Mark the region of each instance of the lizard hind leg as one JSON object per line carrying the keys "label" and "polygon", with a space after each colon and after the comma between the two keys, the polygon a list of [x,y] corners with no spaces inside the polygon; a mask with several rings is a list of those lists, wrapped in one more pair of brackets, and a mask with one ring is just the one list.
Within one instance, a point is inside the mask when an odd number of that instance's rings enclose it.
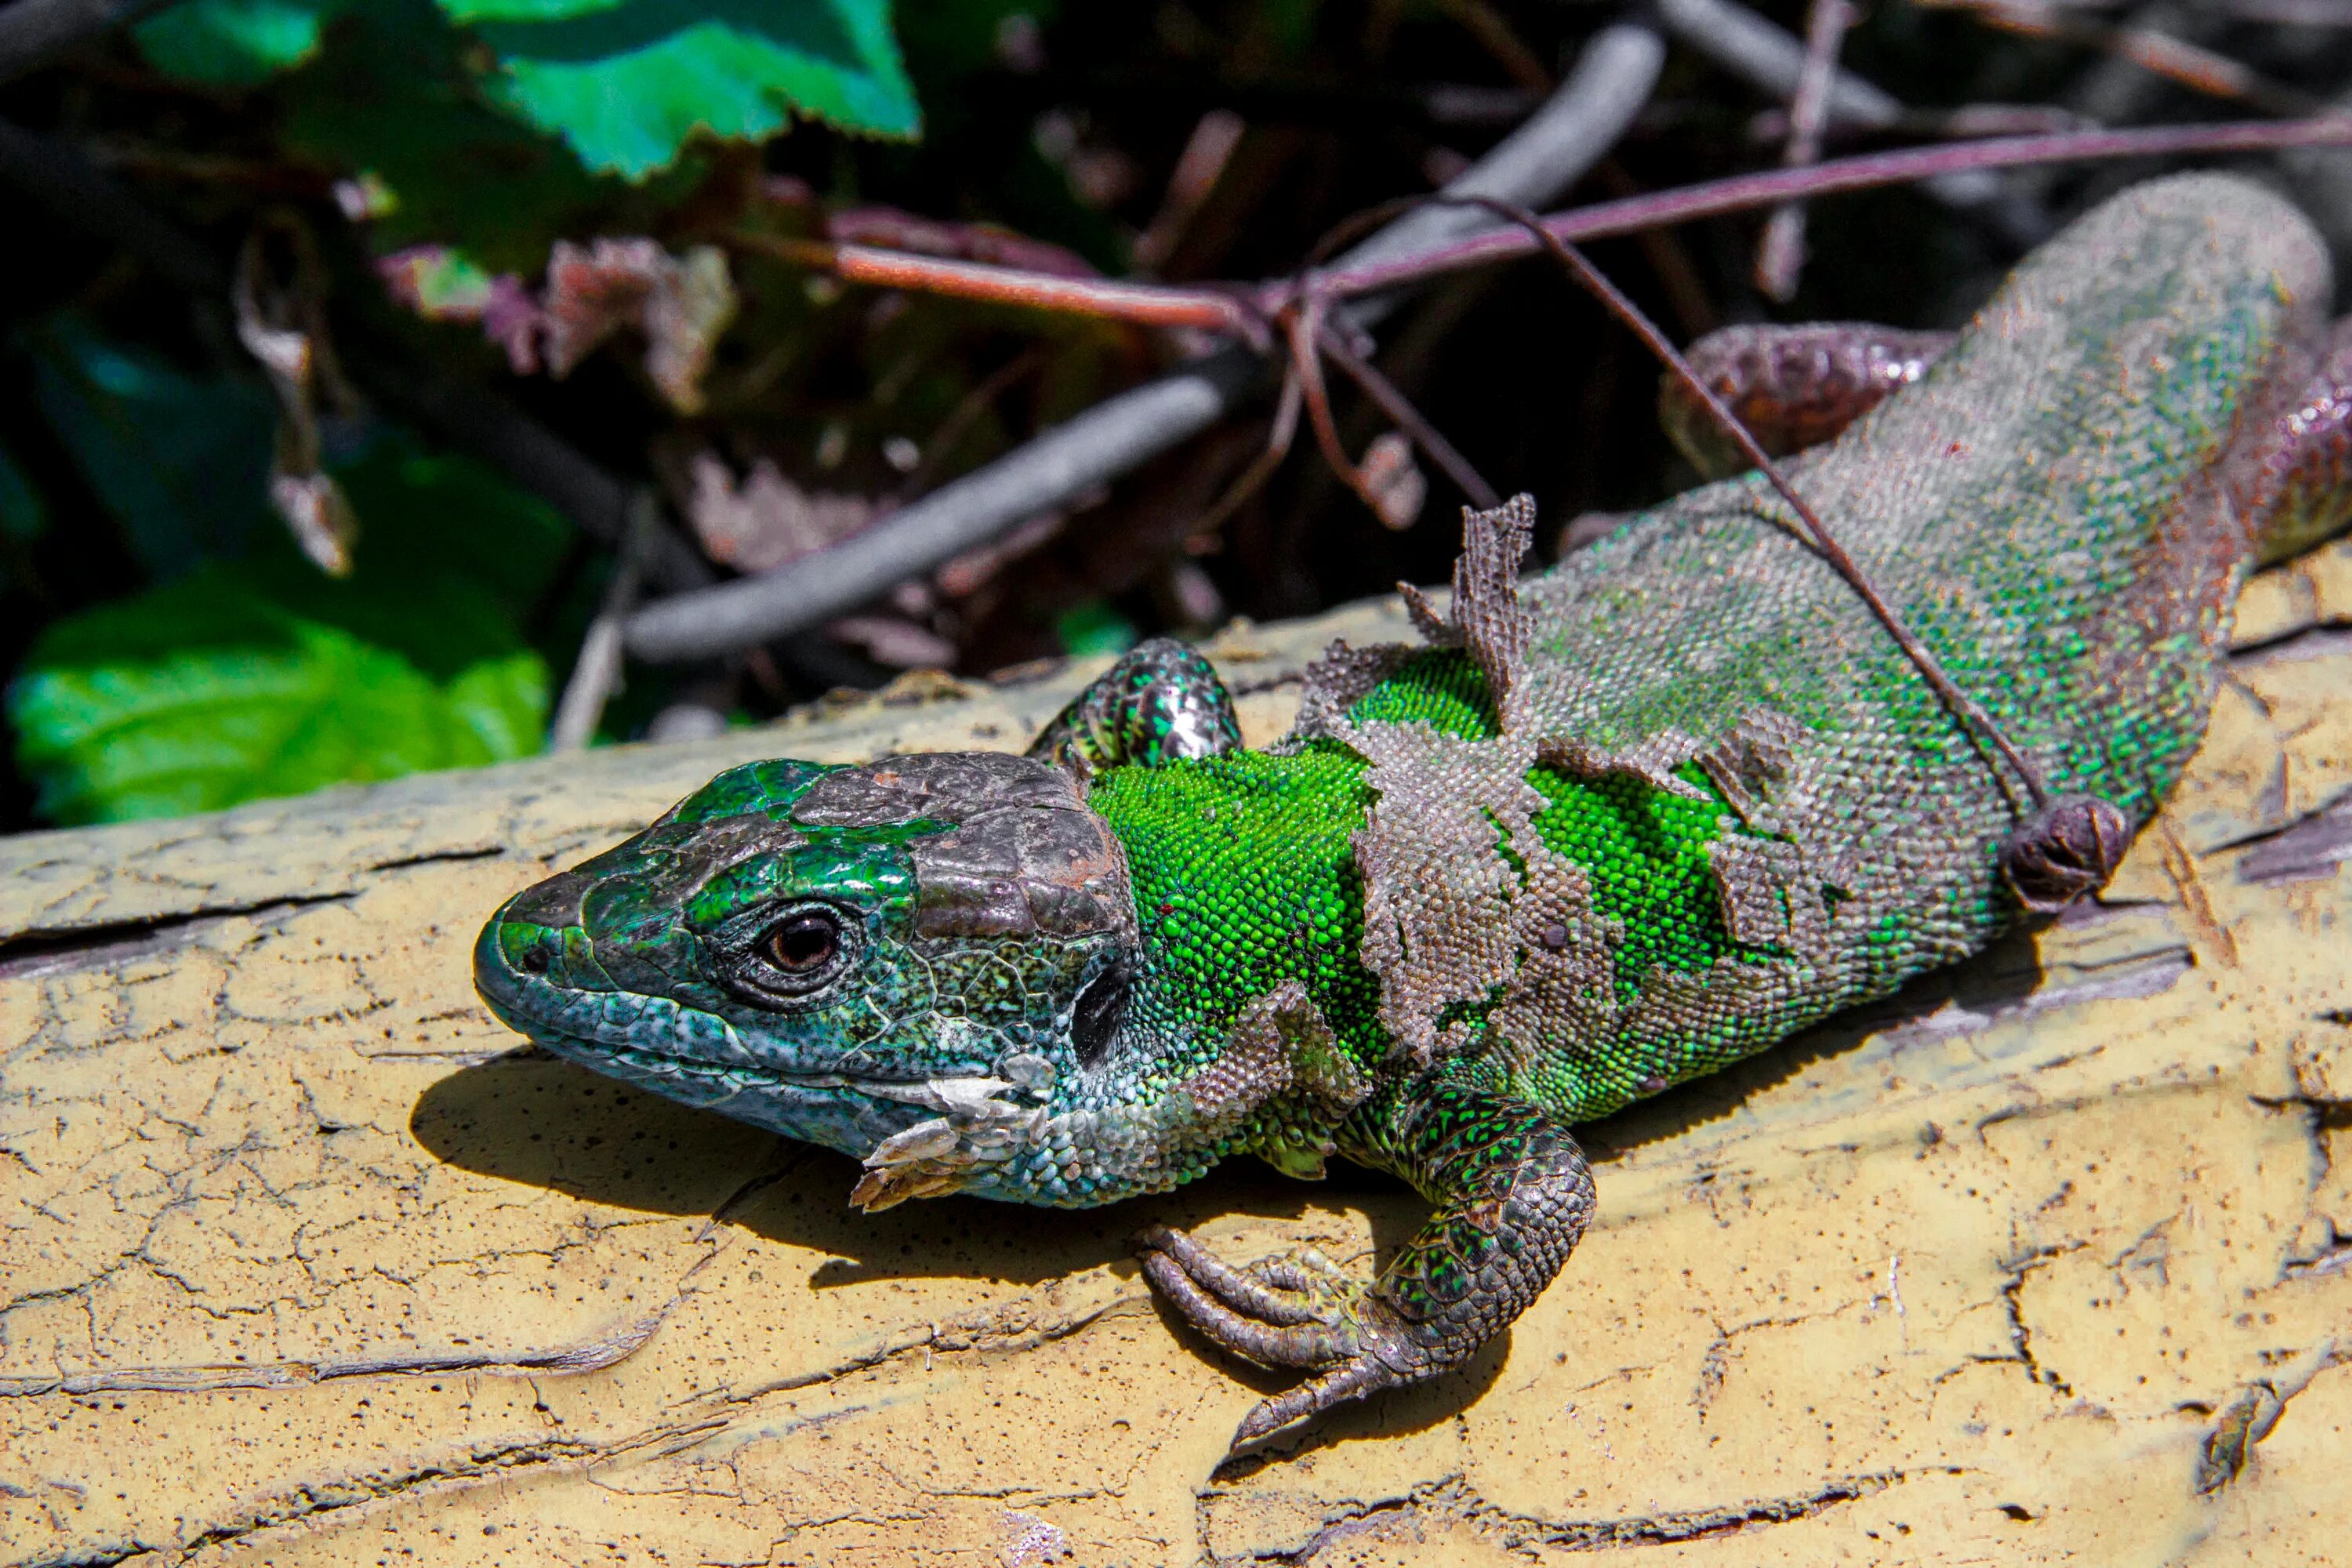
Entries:
{"label": "lizard hind leg", "polygon": [[2259,563],[2268,564],[2285,560],[2352,526],[2352,316],[2336,321],[2324,344],[2316,369],[2284,412],[2277,416],[2258,454],[2258,471],[2276,487],[2263,518],[2256,543]]}
{"label": "lizard hind leg", "polygon": [[2060,795],[2022,821],[2004,843],[1998,860],[2002,876],[2021,906],[2032,915],[2053,915],[2101,889],[2118,868],[2132,839],[2132,825],[2123,812],[2107,801],[2086,794]]}
{"label": "lizard hind leg", "polygon": [[[1785,456],[1832,439],[1886,396],[1918,379],[1954,340],[1952,333],[1906,331],[1864,322],[1822,322],[1790,325],[1747,324],[1721,328],[1695,342],[1686,352],[1691,366],[1773,456]],[[1719,479],[1745,470],[1749,464],[1680,379],[1668,375],[1661,381],[1658,417],[1670,439],[1706,478]]]}
{"label": "lizard hind leg", "polygon": [[1125,765],[1158,766],[1175,760],[1221,754],[1240,747],[1240,730],[1231,697],[1213,666],[1196,650],[1172,638],[1156,637],[1139,644],[1077,695],[1040,734],[1025,754],[1066,769],[1084,783],[1107,769]]}
{"label": "lizard hind leg", "polygon": [[1401,1175],[1438,1205],[1432,1216],[1373,1281],[1355,1279],[1311,1249],[1233,1267],[1190,1237],[1160,1226],[1138,1237],[1141,1264],[1155,1287],[1196,1329],[1222,1348],[1265,1365],[1309,1371],[1318,1375],[1256,1405],[1235,1432],[1236,1447],[1326,1409],[1384,1390],[1412,1384],[1460,1366],[1528,1307],[1557,1273],[1592,1216],[1594,1191],[1587,1161],[1566,1128],[1520,1099],[1422,1079],[1391,1087],[1366,1103],[1340,1131],[1341,1149],[1355,1159]]}

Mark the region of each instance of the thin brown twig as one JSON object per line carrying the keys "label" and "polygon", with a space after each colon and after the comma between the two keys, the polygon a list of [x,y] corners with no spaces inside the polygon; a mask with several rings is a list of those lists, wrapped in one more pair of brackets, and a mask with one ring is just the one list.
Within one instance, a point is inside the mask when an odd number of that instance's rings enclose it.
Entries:
{"label": "thin brown twig", "polygon": [[[2332,113],[2293,121],[2258,121],[2094,131],[1988,140],[1826,160],[1808,169],[1766,171],[1570,209],[1542,219],[1541,233],[1570,244],[1763,207],[1791,198],[1806,199],[1920,181],[1941,174],[2140,157],[2256,153],[2304,148],[2352,147],[2352,115]],[[1341,299],[1377,293],[1441,274],[1528,255],[1545,247],[1543,239],[1514,226],[1487,232],[1410,256],[1331,268],[1317,278],[1317,287]],[[1289,286],[1287,279],[1263,287],[1259,300],[1268,308],[1280,308]]]}
{"label": "thin brown twig", "polygon": [[1262,348],[1269,342],[1262,318],[1229,291],[1115,279],[1077,278],[867,246],[731,230],[720,237],[731,247],[825,271],[846,282],[1160,326],[1188,327],[1232,334]]}
{"label": "thin brown twig", "polygon": [[2142,26],[2114,24],[2060,14],[2055,7],[2036,0],[1921,0],[1924,5],[1964,11],[1982,25],[2020,37],[2063,41],[2097,49],[2206,96],[2242,102],[2266,112],[2283,115],[2307,115],[2325,111],[2325,100],[2261,74],[2240,61],[2171,34]]}
{"label": "thin brown twig", "polygon": [[[1686,341],[1701,336],[1718,325],[1719,316],[1681,237],[1669,227],[1643,228],[1633,237],[1643,254]],[[1609,158],[1597,164],[1593,175],[1601,187],[1618,197],[1640,195],[1642,187],[1620,160]]]}
{"label": "thin brown twig", "polygon": [[1175,253],[1187,230],[1225,173],[1248,128],[1240,115],[1229,110],[1216,109],[1202,114],[1180,153],[1158,211],[1130,249],[1137,272],[1148,276],[1157,273]]}
{"label": "thin brown twig", "polygon": [[1501,504],[1501,497],[1467,459],[1417,410],[1404,394],[1370,362],[1346,342],[1343,335],[1326,325],[1318,341],[1322,353],[1345,372],[1377,406],[1479,508],[1490,510]]}
{"label": "thin brown twig", "polygon": [[1539,237],[1543,247],[1619,321],[1625,324],[1711,414],[1759,472],[1778,491],[1811,533],[1811,543],[1869,608],[1936,694],[1964,723],[1982,736],[2021,776],[2037,810],[2048,805],[2049,789],[2038,767],[2023,755],[1991,715],[1951,680],[1931,651],[1923,644],[1746,426],[1648,317],[1575,247],[1551,232],[1533,211],[1487,197],[1440,195],[1431,201],[1477,205]]}
{"label": "thin brown twig", "polygon": [[[629,647],[639,657],[667,661],[732,650],[809,626],[957,552],[1206,427],[1261,385],[1259,366],[1237,349],[1213,354],[1097,405],[976,472],[960,478],[850,541],[767,574],[649,605],[630,619]],[[1548,231],[1566,243],[1826,195],[1952,174],[2066,162],[2352,145],[2352,117],[2333,116],[2284,123],[2241,122],[2023,137],[1863,155],[1797,171],[1773,171],[1570,210],[1549,220]],[[1558,129],[1580,146],[1596,140],[1587,121],[1613,137],[1655,80],[1655,33],[1631,24],[1602,29],[1554,104],[1517,133],[1531,150]],[[1328,295],[1368,296],[1357,310],[1375,310],[1404,284],[1532,253],[1545,243],[1515,225],[1440,243],[1398,231],[1393,239],[1325,271],[1317,281]],[[1249,302],[1269,319],[1298,297],[1288,280],[1262,287]],[[1547,158],[1539,172],[1590,167]]]}
{"label": "thin brown twig", "polygon": [[[1848,0],[1810,0],[1804,64],[1790,100],[1789,134],[1783,158],[1784,167],[1802,168],[1819,162],[1838,56],[1855,15]],[[1790,201],[1773,208],[1759,241],[1755,266],[1757,286],[1769,298],[1784,303],[1793,297],[1805,256],[1806,209],[1801,202]]]}
{"label": "thin brown twig", "polygon": [[[1954,173],[2161,155],[2231,153],[2352,145],[2352,116],[2330,113],[2296,121],[2081,131],[1978,140],[1833,159],[1589,205],[1544,216],[1545,230],[1570,243],[1631,234],[1779,204],[1918,181]],[[734,231],[723,237],[733,246],[827,270],[848,281],[1153,325],[1189,326],[1234,335],[1261,349],[1271,347],[1270,319],[1305,291],[1297,274],[1248,288],[1175,286],[1074,278],[860,246]],[[1333,268],[1314,276],[1312,289],[1336,300],[1377,294],[1447,273],[1530,254],[1541,246],[1514,226],[1402,256]],[[1419,199],[1408,198],[1368,209],[1332,231],[1335,237],[1360,233]]]}
{"label": "thin brown twig", "polygon": [[[1041,511],[1056,509],[1209,428],[1273,381],[1266,360],[1235,344],[1195,358],[1036,434],[1022,447],[946,484],[849,539],[767,574],[646,605],[630,618],[627,644],[635,656],[663,663],[724,653],[815,625],[907,579],[1000,537]],[[1562,193],[1623,134],[1655,86],[1664,60],[1664,43],[1653,21],[1638,12],[1596,28],[1557,91],[1461,177],[1471,188],[1540,204]],[[1350,254],[1358,263],[1425,252],[1476,227],[1473,214],[1433,212],[1392,226]],[[1349,312],[1360,326],[1375,323],[1402,295],[1355,301]]]}
{"label": "thin brown twig", "polygon": [[1201,540],[1214,532],[1259,490],[1285,459],[1293,445],[1303,403],[1303,393],[1297,375],[1286,370],[1265,449],[1242,470],[1216,502],[1190,526],[1188,540]]}
{"label": "thin brown twig", "polygon": [[1292,367],[1303,396],[1309,423],[1322,454],[1334,472],[1377,515],[1386,515],[1381,499],[1370,485],[1363,471],[1347,455],[1331,413],[1318,346],[1327,332],[1328,301],[1311,292],[1282,318],[1289,343]]}

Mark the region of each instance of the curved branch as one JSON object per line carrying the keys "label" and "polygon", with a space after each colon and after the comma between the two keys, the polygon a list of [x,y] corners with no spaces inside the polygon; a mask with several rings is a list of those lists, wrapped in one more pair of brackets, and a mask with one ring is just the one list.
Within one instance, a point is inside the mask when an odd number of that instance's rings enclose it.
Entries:
{"label": "curved branch", "polygon": [[[2251,121],[2010,137],[1824,161],[1809,168],[1771,170],[1570,209],[1543,218],[1543,230],[1563,242],[1573,244],[1803,199],[1927,180],[1941,173],[2182,154],[2226,154],[2315,148],[2352,148],[2352,115],[2333,115],[2292,121]],[[1367,266],[1349,260],[1310,278],[1307,287],[1336,296],[1376,295],[1406,282],[1534,254],[1541,246],[1517,226],[1479,235],[1440,250]],[[1263,287],[1261,303],[1276,310],[1298,290],[1296,280],[1284,279]]]}
{"label": "curved branch", "polygon": [[[1787,101],[1795,94],[1805,64],[1806,46],[1797,37],[1735,0],[1659,0],[1660,18],[1679,41],[1773,99]],[[1928,195],[1953,209],[1978,215],[2021,250],[2038,243],[2053,226],[2039,204],[2011,190],[1989,172],[1971,170],[1937,174],[1922,182]],[[1831,123],[1882,130],[1899,128],[1907,115],[1904,103],[1849,68],[1838,67],[1830,73],[1825,107]]]}
{"label": "curved branch", "polygon": [[[643,660],[669,662],[728,653],[821,623],[1119,476],[1207,428],[1263,388],[1268,376],[1263,359],[1234,346],[1107,401],[982,468],[955,479],[850,539],[772,572],[659,601],[637,611],[626,624],[627,651]],[[1597,32],[1564,84],[1528,121],[1448,188],[1453,192],[1538,204],[1563,192],[1618,141],[1651,92],[1664,62],[1664,42],[1654,27],[1629,21]],[[1343,259],[1357,266],[1406,258],[1493,226],[1490,216],[1454,209],[1423,209],[1383,229]],[[1354,304],[1349,313],[1359,326],[1379,320],[1395,301],[1394,292]]]}

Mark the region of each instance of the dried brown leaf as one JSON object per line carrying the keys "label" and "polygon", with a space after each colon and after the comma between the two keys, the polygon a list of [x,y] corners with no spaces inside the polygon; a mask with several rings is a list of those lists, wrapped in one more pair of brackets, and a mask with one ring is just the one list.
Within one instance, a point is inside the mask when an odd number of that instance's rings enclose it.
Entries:
{"label": "dried brown leaf", "polygon": [[720,458],[705,451],[692,458],[687,515],[707,554],[713,560],[746,573],[764,572],[840,541],[862,528],[875,515],[874,502],[860,495],[803,490],[767,458],[755,463],[749,477],[739,483]]}

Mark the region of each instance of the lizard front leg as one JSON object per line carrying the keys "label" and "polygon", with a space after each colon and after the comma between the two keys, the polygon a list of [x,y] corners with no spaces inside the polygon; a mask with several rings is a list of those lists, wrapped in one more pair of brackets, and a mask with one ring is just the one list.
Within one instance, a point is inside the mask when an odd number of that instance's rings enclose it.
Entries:
{"label": "lizard front leg", "polygon": [[1139,1238],[1142,1267],[1153,1284],[1196,1328],[1219,1345],[1260,1364],[1312,1371],[1318,1375],[1255,1406],[1235,1433],[1236,1446],[1339,1404],[1423,1380],[1460,1365],[1530,1304],[1561,1267],[1593,1215],[1593,1187],[1586,1158],[1567,1128],[1522,1099],[1423,1079],[1389,1087],[1359,1109],[1339,1132],[1339,1146],[1351,1159],[1402,1176],[1438,1208],[1371,1283],[1352,1279],[1312,1251],[1237,1268],[1222,1262],[1188,1235],[1157,1226]]}
{"label": "lizard front leg", "polygon": [[1139,644],[1077,695],[1038,736],[1025,754],[1063,768],[1085,784],[1107,769],[1128,765],[1158,766],[1176,760],[1222,754],[1240,747],[1240,729],[1229,692],[1207,658],[1173,638],[1156,637]]}

